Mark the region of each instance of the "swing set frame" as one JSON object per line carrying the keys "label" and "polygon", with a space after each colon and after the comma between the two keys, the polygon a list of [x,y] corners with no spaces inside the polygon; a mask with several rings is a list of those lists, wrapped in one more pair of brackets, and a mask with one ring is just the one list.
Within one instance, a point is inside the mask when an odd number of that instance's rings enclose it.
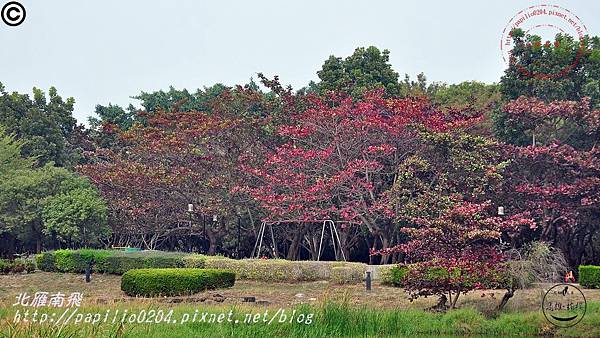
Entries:
{"label": "swing set frame", "polygon": [[273,225],[275,224],[290,223],[318,223],[322,224],[318,252],[316,261],[319,261],[322,253],[324,237],[327,225],[331,235],[333,249],[337,260],[339,260],[338,253],[338,249],[341,254],[343,261],[348,261],[344,253],[341,249],[341,242],[337,228],[336,223],[347,224],[360,224],[356,222],[346,221],[334,221],[330,219],[321,219],[319,220],[289,220],[267,221],[262,221],[251,256],[251,258],[260,258],[260,253],[263,245],[264,235],[267,226],[269,227],[272,243],[272,249],[276,248],[277,244],[274,236]]}

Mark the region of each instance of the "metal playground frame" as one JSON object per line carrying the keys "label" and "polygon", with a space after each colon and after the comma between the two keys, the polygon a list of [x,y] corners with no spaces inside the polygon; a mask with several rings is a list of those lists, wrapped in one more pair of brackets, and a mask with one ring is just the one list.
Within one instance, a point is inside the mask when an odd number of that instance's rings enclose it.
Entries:
{"label": "metal playground frame", "polygon": [[324,219],[320,220],[290,220],[268,221],[262,221],[258,234],[251,256],[251,258],[260,258],[260,253],[263,245],[264,235],[267,225],[269,226],[270,233],[273,247],[277,246],[274,235],[272,224],[291,223],[322,223],[322,226],[317,257],[317,261],[319,261],[322,253],[324,237],[327,225],[331,234],[333,250],[336,256],[336,260],[338,260],[338,249],[341,254],[343,261],[347,260],[344,253],[341,249],[341,242],[337,228],[336,223],[352,223],[354,222],[340,221],[334,221],[330,219]]}

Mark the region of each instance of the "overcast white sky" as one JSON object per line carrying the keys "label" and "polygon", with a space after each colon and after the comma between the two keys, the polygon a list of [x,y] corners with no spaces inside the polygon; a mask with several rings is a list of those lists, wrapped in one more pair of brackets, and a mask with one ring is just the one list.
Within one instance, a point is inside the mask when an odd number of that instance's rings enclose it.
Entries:
{"label": "overcast white sky", "polygon": [[[258,72],[279,76],[283,83],[299,88],[316,79],[316,72],[329,55],[348,56],[356,47],[373,45],[390,50],[392,67],[402,76],[406,73],[413,76],[423,71],[430,81],[453,83],[469,80],[477,80],[489,83],[498,81],[505,67],[499,47],[502,30],[510,19],[521,9],[542,2],[521,0],[495,1],[436,1],[426,0],[406,1],[392,0],[386,1],[314,0],[290,1],[278,0],[198,1],[104,0],[100,1],[64,0],[20,0],[27,10],[26,22],[17,27],[9,27],[0,22],[0,80],[9,91],[30,92],[34,85],[45,90],[54,85],[63,97],[72,96],[76,99],[75,116],[84,123],[96,104],[114,103],[124,105],[134,101],[128,97],[143,91],[165,89],[169,86],[192,89],[220,82],[229,85],[246,82]],[[592,35],[600,35],[600,1],[553,1],[578,15]],[[8,0],[0,0],[1,6]]]}

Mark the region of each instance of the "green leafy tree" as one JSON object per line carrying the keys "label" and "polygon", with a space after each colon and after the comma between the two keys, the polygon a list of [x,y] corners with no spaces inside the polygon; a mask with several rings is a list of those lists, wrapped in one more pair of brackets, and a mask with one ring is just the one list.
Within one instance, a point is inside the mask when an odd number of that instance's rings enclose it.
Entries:
{"label": "green leafy tree", "polygon": [[4,127],[0,125],[0,179],[3,179],[12,173],[17,171],[32,168],[35,159],[29,158],[25,158],[21,156],[21,152],[24,142],[18,140],[11,134],[7,134]]}
{"label": "green leafy tree", "polygon": [[493,119],[494,113],[499,107],[503,101],[500,91],[500,86],[497,84],[487,84],[475,81],[467,81],[456,84],[444,85],[438,85],[430,95],[432,101],[446,110],[464,110],[473,112],[477,114],[481,114],[481,121],[470,129],[471,133],[488,137],[493,137]]}
{"label": "green leafy tree", "polygon": [[127,109],[124,109],[118,105],[109,104],[108,106],[97,105],[95,109],[95,114],[99,117],[89,117],[88,120],[90,124],[90,138],[96,146],[103,148],[110,148],[115,146],[117,142],[116,137],[116,133],[118,130],[127,131],[135,124],[137,118],[136,113],[136,108],[130,104]]}
{"label": "green leafy tree", "polygon": [[[512,32],[514,44],[511,61],[500,81],[502,97],[506,100],[515,100],[521,96],[536,97],[547,103],[554,101],[578,101],[585,97],[590,97],[592,109],[600,106],[600,37],[584,37],[582,41],[578,41],[567,35],[558,34],[553,43],[543,42],[539,36],[525,34],[522,30],[517,29]],[[503,141],[517,145],[528,145],[533,143],[533,136],[527,133],[527,126],[514,119],[504,111],[497,111],[494,115],[494,131],[497,137]]]}
{"label": "green leafy tree", "polygon": [[99,244],[110,235],[111,231],[107,222],[107,207],[100,195],[93,187],[89,186],[69,190],[64,193],[48,197],[43,208],[44,234],[49,235],[55,235],[60,241],[85,246],[94,246]]}
{"label": "green leafy tree", "polygon": [[205,111],[209,110],[209,101],[224,92],[228,88],[222,84],[216,84],[210,87],[205,87],[204,90],[197,89],[195,93],[190,93],[187,89],[179,90],[171,86],[168,91],[161,90],[153,92],[143,92],[133,98],[141,101],[141,104],[147,112],[155,112],[161,110],[170,111],[174,110],[179,112],[192,111]]}
{"label": "green leafy tree", "polygon": [[445,85],[439,85],[432,94],[432,102],[445,106],[459,106],[471,104],[478,109],[484,109],[491,105],[494,105],[501,100],[500,86],[497,84],[488,84],[476,81],[465,81],[457,84]]}
{"label": "green leafy tree", "polygon": [[136,110],[134,106],[130,104],[126,109],[124,109],[118,105],[114,105],[109,103],[108,106],[96,105],[95,113],[99,118],[91,117],[88,119],[91,129],[97,129],[103,124],[110,124],[115,125],[122,130],[127,130],[132,127],[135,121],[135,116]]}
{"label": "green leafy tree", "polygon": [[26,157],[35,157],[40,167],[51,161],[60,166],[69,167],[78,163],[83,130],[81,126],[77,126],[76,121],[72,115],[73,111],[74,99],[69,97],[65,102],[58,94],[54,87],[50,88],[48,98],[41,89],[33,88],[33,99],[26,94],[20,94],[16,92],[9,93],[5,91],[4,87],[0,82],[0,124],[4,125],[9,133],[13,133],[17,138],[28,141],[21,147],[21,153]]}
{"label": "green leafy tree", "polygon": [[433,97],[438,90],[444,86],[443,84],[437,82],[429,83],[428,84],[427,79],[424,73],[419,73],[416,78],[416,81],[411,79],[409,75],[405,74],[404,80],[400,84],[399,97],[407,97],[422,96]]}
{"label": "green leafy tree", "polygon": [[367,91],[382,88],[385,90],[386,95],[393,96],[400,94],[400,85],[398,81],[399,74],[393,70],[389,60],[389,50],[380,51],[377,47],[371,46],[367,48],[361,47],[356,49],[352,55],[344,59],[331,55],[324,63],[321,70],[316,73],[321,81],[317,85],[318,89],[321,93],[328,91],[343,91],[348,93],[357,98]]}
{"label": "green leafy tree", "polygon": [[[51,245],[55,244],[52,240],[53,236],[45,236],[46,232],[54,235],[52,229],[55,225],[47,228],[44,218],[44,210],[52,211],[52,206],[57,206],[60,200],[60,196],[74,194],[71,198],[75,201],[76,191],[83,189],[94,189],[87,180],[63,168],[56,167],[49,163],[39,169],[21,169],[5,175],[0,183],[0,232],[7,240],[22,251],[40,251],[45,243]],[[79,228],[87,227],[89,230],[91,226],[102,228],[106,226],[105,221],[102,217],[91,216],[83,218],[83,223],[77,223]],[[78,202],[68,208],[79,208],[82,204]],[[82,212],[83,215],[90,210],[89,204]],[[63,210],[63,216],[69,214],[72,210]],[[94,225],[90,222],[93,218],[99,222]],[[98,200],[90,205],[102,203],[98,196]],[[52,219],[48,213],[48,220],[56,220],[58,216]],[[93,233],[102,233],[102,231],[90,230]],[[70,217],[72,227],[74,217]],[[74,241],[66,244],[75,244],[79,243]],[[103,210],[99,210],[96,214],[101,214]],[[66,221],[65,217],[60,221]]]}

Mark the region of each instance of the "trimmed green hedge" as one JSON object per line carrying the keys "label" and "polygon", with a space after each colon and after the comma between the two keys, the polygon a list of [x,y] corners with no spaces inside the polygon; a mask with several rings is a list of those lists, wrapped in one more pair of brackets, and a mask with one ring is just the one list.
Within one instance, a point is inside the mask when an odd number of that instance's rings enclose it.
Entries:
{"label": "trimmed green hedge", "polygon": [[[360,283],[364,278],[367,264],[359,263],[316,261],[291,261],[280,259],[244,259],[240,260],[232,259],[221,256],[208,256],[178,252],[149,251],[129,252],[110,250],[79,249],[81,250],[57,250],[36,255],[37,267],[43,271],[56,272],[84,273],[89,263],[92,262],[94,272],[120,275],[132,269],[157,268],[203,268],[226,269],[234,271],[238,279],[244,279],[271,282],[290,282],[327,280],[337,283]],[[347,269],[333,271],[338,267],[343,267]]]}
{"label": "trimmed green hedge", "polygon": [[174,253],[154,251],[131,252],[114,251],[109,255],[97,261],[96,260],[95,271],[102,273],[117,274],[123,274],[128,271],[133,269],[156,268],[175,268],[184,267],[183,257],[186,255],[183,253]]}
{"label": "trimmed green hedge", "polygon": [[52,272],[56,271],[56,261],[55,256],[53,252],[44,252],[39,254],[35,255],[35,259],[36,263],[38,269],[48,272]]}
{"label": "trimmed green hedge", "polygon": [[[204,261],[201,259],[185,253],[153,251],[128,252],[113,250],[103,250],[81,249],[79,250],[58,250],[50,252],[46,252],[36,255],[36,259],[39,269],[45,271],[53,271],[75,273],[83,273],[91,261],[93,267],[93,271],[101,273],[116,274],[122,274],[132,269],[154,268],[203,267]],[[190,261],[183,260],[190,256]]]}
{"label": "trimmed green hedge", "polygon": [[203,290],[232,287],[235,282],[235,273],[231,271],[214,269],[178,268],[169,268],[167,269],[138,269],[130,270],[123,274],[121,281],[121,290],[130,296],[142,296],[146,297],[161,296],[172,296],[193,294]]}
{"label": "trimmed green hedge", "polygon": [[58,250],[54,251],[55,271],[66,272],[84,273],[90,263],[94,264],[97,258],[105,256],[109,254],[109,252],[104,250],[98,250],[83,249],[79,250]]}
{"label": "trimmed green hedge", "polygon": [[25,272],[30,273],[35,271],[36,267],[34,261],[26,259],[22,259],[18,258],[19,259],[12,260],[0,259],[0,273],[6,274],[11,273],[20,273]]}
{"label": "trimmed green hedge", "polygon": [[189,268],[202,268],[206,267],[206,264],[207,256],[202,255],[198,254],[190,254],[192,255],[185,256],[182,258],[184,267]]}
{"label": "trimmed green hedge", "polygon": [[600,266],[584,265],[579,265],[579,284],[586,288],[600,288]]}
{"label": "trimmed green hedge", "polygon": [[[237,260],[224,257],[220,257],[206,256],[206,268],[226,269],[234,271],[238,279],[242,279],[272,282],[291,282],[308,281],[329,280],[337,283],[341,273],[346,273],[347,283],[360,283],[364,278],[366,268],[366,264],[360,263],[336,262],[322,261],[291,261],[280,259],[270,259],[266,260],[258,259],[245,259]],[[333,269],[337,267],[344,267],[348,269],[343,272],[336,271],[337,275],[333,275]]]}
{"label": "trimmed green hedge", "polygon": [[356,279],[351,268],[349,267],[342,266],[332,267],[331,272],[330,281],[335,284],[346,284],[355,283]]}

